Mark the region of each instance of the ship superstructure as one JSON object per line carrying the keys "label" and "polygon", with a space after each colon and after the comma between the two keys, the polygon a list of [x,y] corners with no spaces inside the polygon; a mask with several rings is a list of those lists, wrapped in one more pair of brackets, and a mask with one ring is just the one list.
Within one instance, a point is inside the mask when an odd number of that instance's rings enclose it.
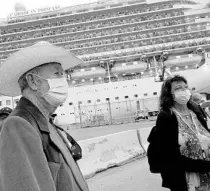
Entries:
{"label": "ship superstructure", "polygon": [[[84,64],[70,69],[66,72],[69,83],[69,98],[65,104],[58,109],[62,115],[66,114],[76,121],[93,121],[101,117],[105,122],[107,117],[110,122],[110,115],[116,114],[116,118],[122,116],[132,116],[136,111],[145,110],[153,112],[157,111],[157,101],[160,90],[160,83],[155,83],[155,80],[160,80],[164,65],[172,72],[193,70],[203,64],[203,51],[209,51],[210,47],[210,7],[202,5],[195,1],[187,0],[161,0],[157,1],[131,0],[116,0],[114,1],[100,1],[95,3],[65,8],[57,7],[42,9],[28,10],[24,10],[11,14],[7,19],[0,27],[0,58],[2,62],[11,54],[20,49],[33,44],[38,41],[48,41],[56,45],[64,47],[79,56],[84,62]],[[13,98],[16,102],[19,98]]]}

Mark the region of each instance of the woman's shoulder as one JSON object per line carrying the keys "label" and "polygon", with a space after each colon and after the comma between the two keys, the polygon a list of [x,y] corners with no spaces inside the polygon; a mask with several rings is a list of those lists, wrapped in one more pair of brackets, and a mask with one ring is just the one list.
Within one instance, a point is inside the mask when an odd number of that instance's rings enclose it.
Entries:
{"label": "woman's shoulder", "polygon": [[174,116],[174,114],[172,110],[170,109],[166,110],[160,110],[157,117],[160,118],[173,118]]}
{"label": "woman's shoulder", "polygon": [[169,110],[161,110],[158,115],[157,118],[156,122],[156,126],[157,126],[162,129],[163,128],[165,127],[168,128],[168,126],[177,126],[177,120],[176,116],[172,110],[168,109]]}
{"label": "woman's shoulder", "polygon": [[202,110],[200,106],[201,105],[199,105],[193,101],[191,100],[190,100],[187,105],[189,109],[195,113],[203,112],[202,111]]}
{"label": "woman's shoulder", "polygon": [[158,134],[162,137],[167,136],[165,135],[172,137],[172,136],[177,134],[178,128],[178,122],[176,117],[172,110],[161,110],[158,115],[157,118],[156,123],[155,127],[156,125],[157,132],[159,132]]}
{"label": "woman's shoulder", "polygon": [[200,118],[204,119],[204,121],[206,117],[207,117],[205,112],[201,107],[201,106],[197,104],[192,101],[191,100],[188,104],[188,108],[192,111],[193,111],[194,115],[195,113],[197,117]]}

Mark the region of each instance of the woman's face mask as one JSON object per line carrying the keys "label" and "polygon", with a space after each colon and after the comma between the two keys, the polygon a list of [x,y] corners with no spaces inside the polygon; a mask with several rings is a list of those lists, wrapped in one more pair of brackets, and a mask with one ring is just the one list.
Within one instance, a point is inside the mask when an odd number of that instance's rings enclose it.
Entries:
{"label": "woman's face mask", "polygon": [[187,90],[183,90],[174,92],[174,101],[178,103],[179,104],[183,105],[187,104],[187,103],[189,100],[191,96],[191,93],[189,89],[185,89]]}

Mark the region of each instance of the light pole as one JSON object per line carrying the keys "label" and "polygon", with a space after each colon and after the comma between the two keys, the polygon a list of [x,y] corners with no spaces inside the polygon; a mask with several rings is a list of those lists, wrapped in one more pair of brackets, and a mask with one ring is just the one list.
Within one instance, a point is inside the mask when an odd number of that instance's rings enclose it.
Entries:
{"label": "light pole", "polygon": [[99,65],[103,68],[107,70],[108,77],[109,81],[110,84],[111,82],[111,78],[110,71],[111,69],[114,65],[115,61],[113,60],[109,60],[111,61],[103,62],[105,61],[100,61]]}
{"label": "light pole", "polygon": [[160,81],[164,81],[164,76],[166,68],[165,63],[165,62],[168,58],[168,52],[163,52],[161,55],[160,60],[161,58],[162,64],[162,75],[160,75]]}
{"label": "light pole", "polygon": [[146,55],[144,53],[142,56],[141,54],[140,61],[146,62],[145,63],[148,65],[146,67],[148,68],[146,68],[142,71],[140,71],[141,76],[139,77],[142,78],[142,73],[143,75],[144,71],[148,71],[150,67],[146,61]]}
{"label": "light pole", "polygon": [[111,79],[110,72],[109,62],[106,62],[107,66],[108,77],[109,79],[109,83],[111,83]]}
{"label": "light pole", "polygon": [[105,62],[104,61],[100,61],[99,64],[99,66],[105,69],[106,71]]}

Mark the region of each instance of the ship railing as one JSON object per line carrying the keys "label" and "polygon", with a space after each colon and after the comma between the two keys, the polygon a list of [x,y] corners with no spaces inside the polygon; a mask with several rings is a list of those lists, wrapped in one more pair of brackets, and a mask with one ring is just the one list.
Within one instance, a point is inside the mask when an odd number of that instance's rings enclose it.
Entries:
{"label": "ship railing", "polygon": [[[70,16],[72,16],[72,15],[72,14],[68,14],[70,15],[65,15],[65,16],[63,15],[55,17],[45,18],[46,19],[32,20],[23,22],[8,24],[8,26],[13,25],[11,26],[15,25],[19,25],[29,23],[43,21],[41,22],[54,19],[64,18],[68,17],[67,18]],[[85,13],[80,14],[82,13],[77,14],[79,13],[74,13],[73,15],[75,16],[85,15],[83,14]],[[93,11],[89,11],[94,14],[94,13],[102,11],[102,10],[99,11],[97,10]],[[143,14],[151,12],[149,11],[147,12],[142,12],[139,14]],[[141,5],[143,4],[141,3],[137,3],[136,6]],[[106,9],[108,12],[108,10],[112,10],[115,8],[109,8],[111,9]],[[111,19],[113,19],[120,16],[116,16],[116,17],[109,18]],[[142,11],[146,10],[142,8]],[[157,10],[153,11],[155,12],[159,11]],[[164,10],[166,10],[170,9],[168,8],[166,9]],[[93,22],[97,21],[99,20],[95,20]],[[123,7],[127,7],[129,6],[125,6]],[[85,23],[87,22],[89,21],[85,21]],[[135,5],[130,5],[133,6]],[[75,24],[77,23],[72,23]],[[118,8],[119,10],[119,7]]]}
{"label": "ship railing", "polygon": [[[158,40],[161,36],[161,38],[176,37],[181,35],[194,34],[204,32],[210,31],[210,29],[204,29],[206,30],[201,30],[185,32],[181,33],[176,33],[168,35],[156,36],[148,38],[140,39],[131,40],[121,41],[121,42],[105,44],[92,46],[79,48],[74,48],[70,49],[70,51],[74,51],[88,49],[104,47],[104,45],[108,46],[113,45],[111,46],[118,45],[128,43],[133,43],[141,41],[156,40]],[[23,48],[19,48],[17,49],[12,49],[1,51],[0,50],[0,54],[2,52],[13,52],[21,49]],[[58,45],[58,44],[71,42],[73,41],[65,41],[67,42],[54,43],[52,44]],[[24,46],[27,46],[26,42],[25,44],[24,42]],[[118,35],[120,34],[116,35],[116,36],[120,36]],[[11,47],[12,48],[13,48],[12,44]],[[86,39],[85,41],[87,41]],[[176,42],[178,42],[177,40]]]}
{"label": "ship railing", "polygon": [[[164,17],[162,18],[149,20],[149,19],[145,21],[140,21],[132,23],[121,24],[117,24],[113,26],[108,26],[104,27],[102,24],[102,27],[95,27],[97,28],[87,30],[87,29],[79,31],[77,30],[74,32],[68,32],[54,35],[48,36],[47,35],[42,37],[36,38],[36,40],[38,39],[42,39],[48,37],[64,36],[67,35],[77,34],[77,35],[81,33],[92,32],[98,30],[102,30],[119,27],[123,27],[127,25],[129,25],[128,26],[132,24],[132,25],[141,24],[154,23],[158,21],[164,21],[174,19],[180,19],[185,17],[184,15],[180,15],[178,16],[174,16]],[[0,35],[0,37],[11,36],[17,36],[19,34],[23,34],[33,32],[45,31],[49,29],[51,30],[55,28],[61,28],[61,26],[56,26],[58,27],[46,28],[29,31],[26,31],[14,33],[12,33]],[[24,39],[18,40],[18,42],[25,41],[35,40],[33,39],[35,38],[27,38],[29,39]],[[10,41],[8,42],[3,42],[2,44],[12,43],[17,41]],[[73,26],[75,27],[77,25],[72,24],[70,25],[64,26],[62,27]],[[83,25],[89,23],[85,22],[87,23],[83,23]],[[126,17],[125,17],[126,19],[128,18]]]}
{"label": "ship railing", "polygon": [[[58,26],[52,27],[47,28],[39,29],[27,31],[23,31],[14,33],[4,34],[2,36],[14,35],[15,34],[16,35],[20,33],[21,34],[23,34],[27,32],[36,32],[40,30],[40,31],[45,30],[51,29],[49,30],[51,30],[55,28],[59,28],[62,27],[62,25]],[[71,26],[71,25],[75,26],[75,24],[71,24],[67,25],[63,25],[63,28],[64,27]],[[86,23],[82,23],[82,24],[86,24],[89,22],[84,22]],[[178,16],[174,17],[170,17],[172,18],[176,18]],[[67,34],[73,34],[71,33],[64,33]],[[78,31],[81,32],[85,32],[83,31]],[[159,20],[161,19],[156,19]],[[56,34],[59,35],[61,34]],[[127,18],[126,16],[125,18]],[[99,29],[98,27],[97,29]],[[92,30],[94,30],[93,28]],[[85,31],[87,31],[86,29]],[[24,40],[26,40],[25,38]],[[29,40],[31,40],[30,38]],[[14,42],[13,40],[12,42]]]}
{"label": "ship railing", "polygon": [[[118,57],[114,56],[110,56],[109,58],[103,58],[101,55],[101,58],[94,60],[89,61],[85,61],[85,64],[91,65],[92,64],[97,63],[102,60],[103,61],[109,61],[110,59],[120,61],[124,61],[126,59],[138,58],[142,56],[142,54],[146,55],[148,57],[159,55],[164,51],[166,51],[170,53],[168,54],[175,53],[180,53],[184,51],[194,51],[194,49],[200,47],[209,49],[210,47],[210,42],[207,42],[207,44],[192,45],[192,46],[180,48],[169,49],[167,48],[159,50],[150,51],[138,50],[134,50],[134,53],[136,54],[131,55],[127,55]],[[202,38],[203,41],[206,38]],[[186,42],[184,41],[178,41],[181,42]],[[140,52],[141,53],[136,53],[136,52]],[[162,45],[164,44],[160,44],[158,45]],[[116,53],[116,55],[118,54],[120,53]],[[181,46],[183,46],[182,44]],[[178,42],[177,43],[178,45]]]}
{"label": "ship railing", "polygon": [[[69,34],[73,34],[76,32],[67,32],[69,33],[59,34],[49,36],[39,37],[39,39],[42,39],[47,37],[47,38],[63,35]],[[34,38],[30,38],[28,39],[24,39],[16,41],[4,42],[0,44],[6,44],[14,42],[18,42],[27,41],[34,40]],[[141,23],[148,22],[152,21],[150,22],[155,22],[155,20],[151,21],[151,20],[147,21],[139,22]],[[123,25],[117,25],[113,26],[110,27],[115,27],[125,26]],[[170,18],[177,18],[177,16],[175,17],[167,17]],[[93,29],[89,30],[90,32],[96,29]],[[104,27],[106,28],[102,28],[101,29],[110,28],[108,27]],[[82,33],[85,31],[78,31]],[[99,30],[100,28],[97,28],[96,30]],[[64,42],[59,42],[62,43],[66,43]],[[160,20],[162,19],[158,19],[156,20]],[[82,39],[80,40],[84,40],[86,39]],[[85,33],[87,31],[86,29]],[[17,33],[14,34],[17,35]],[[130,24],[125,24],[128,25]],[[40,30],[42,30],[41,28]],[[44,28],[43,30],[45,30]],[[5,36],[4,34],[3,36]],[[78,35],[78,32],[77,33]]]}
{"label": "ship railing", "polygon": [[[104,58],[104,55],[96,56],[95,55],[96,58],[94,61],[93,59],[90,61],[83,61],[86,62],[84,63],[89,65],[96,64],[101,61],[109,61],[110,59],[119,61],[121,60],[122,61],[128,58],[132,59],[140,56],[143,54],[144,54],[149,57],[150,56],[160,55],[162,52],[163,51],[167,51],[170,53],[174,52],[179,53],[183,51],[193,51],[194,49],[199,47],[204,48],[209,48],[210,42],[206,42],[206,44],[193,45],[189,47],[177,48],[172,49],[164,47],[166,48],[160,50],[156,50],[161,48],[160,46],[172,44],[174,45],[178,45],[183,46],[183,45],[179,43],[186,43],[190,41],[188,40],[184,40],[186,41],[180,41],[164,43],[156,45],[143,46],[138,48],[134,48],[126,49],[126,52],[122,50],[115,51],[111,51],[109,55],[108,53],[110,52],[106,52],[107,55],[105,56],[108,58]],[[200,38],[192,40],[197,42],[195,43],[201,43],[196,41],[200,40],[201,41],[206,40],[206,41],[210,40],[209,38]],[[115,56],[111,56],[114,54],[116,55],[120,54],[124,54],[126,55]],[[145,48],[149,48],[153,49],[152,51],[148,50],[145,50]],[[133,52],[135,54],[128,54],[129,52]],[[84,60],[84,57],[78,56],[79,57]],[[5,53],[7,51],[2,51],[2,53]],[[1,61],[4,61],[6,59],[1,59]],[[92,58],[94,55],[93,53],[91,56]],[[136,52],[140,52],[141,53],[136,53]]]}
{"label": "ship railing", "polygon": [[[141,47],[141,49],[133,48],[130,49],[132,50],[126,50],[129,52],[125,52],[123,51],[119,52],[120,50],[116,53],[117,52],[112,53],[112,52],[106,56],[108,58],[104,58],[104,55],[98,56],[97,55],[95,60],[92,59],[91,61],[84,61],[85,63],[89,65],[96,64],[102,60],[103,61],[109,61],[110,59],[119,61],[123,61],[128,58],[132,59],[141,57],[143,53],[147,57],[159,55],[163,52],[161,51],[167,51],[170,53],[179,53],[183,51],[193,51],[194,49],[199,47],[204,48],[209,48],[210,42],[206,42],[206,44],[192,45],[187,47],[170,49],[171,48],[166,48],[159,50],[157,50],[157,48],[154,46],[150,48],[154,50],[153,51],[147,50],[145,50],[145,47]],[[207,40],[209,39],[203,38],[199,39],[202,40]],[[177,44],[181,42],[186,42],[184,41],[177,41]],[[0,60],[3,62],[6,58],[4,58]],[[167,44],[165,43],[163,44],[159,44],[159,46]],[[116,56],[112,56],[114,53]],[[182,47],[183,45],[181,44],[180,46]],[[162,47],[158,47],[158,49],[159,49]],[[79,56],[81,59],[85,59],[83,58],[82,58]],[[118,57],[117,55],[121,54]],[[132,54],[129,53],[132,52]],[[185,40],[188,41],[190,40]],[[138,52],[140,53],[137,53]]]}
{"label": "ship railing", "polygon": [[[133,42],[132,43],[143,41],[153,40],[157,40],[161,38],[162,39],[170,37],[177,37],[182,35],[186,35],[199,33],[204,32],[210,32],[210,28],[203,30],[191,31],[180,33],[176,33],[168,35],[156,36],[147,38],[131,40],[126,41],[122,41],[115,43],[111,43],[107,44],[97,45],[89,47],[75,48],[69,49],[70,51],[74,51],[87,49],[98,48],[104,47],[105,45],[108,46],[120,45],[122,44],[129,43]],[[173,43],[175,43],[180,41],[176,41]],[[61,43],[65,43],[67,42],[63,42]],[[164,29],[164,28],[165,27],[161,28]],[[181,43],[183,41],[182,39]],[[196,37],[192,38],[193,39]],[[170,41],[169,43],[171,43]],[[57,42],[56,44],[58,44]],[[147,46],[149,46],[148,44]]]}
{"label": "ship railing", "polygon": [[[143,33],[155,31],[165,29],[173,29],[176,27],[182,27],[182,25],[184,30],[187,26],[198,25],[198,24],[198,23],[193,22],[191,23],[186,23],[175,25],[166,26],[149,29],[139,30],[132,31],[120,33],[121,34],[111,34],[111,33],[108,35],[93,37],[91,37],[91,40],[95,40],[99,39],[103,40],[102,39],[110,37],[114,37],[131,34],[131,35],[138,34],[139,32]],[[71,40],[65,41],[57,42],[53,43],[56,45],[67,44],[67,43],[89,41],[90,38],[85,38],[81,39]],[[64,36],[67,34],[59,34],[58,35],[46,36],[50,38],[53,36]],[[199,23],[200,24],[204,23],[203,24],[210,22],[210,18],[209,17],[209,21],[202,21]],[[133,23],[131,24],[125,24],[126,27],[126,25],[128,26],[133,25]],[[175,34],[171,34],[171,35],[182,34],[180,33],[173,33]],[[113,26],[116,27],[122,27],[122,25],[117,25],[119,26]],[[109,29],[109,27],[104,27],[104,29]],[[144,38],[140,40],[147,40],[147,38]],[[1,45],[10,43],[10,42],[6,43],[1,43],[3,44]],[[19,41],[12,41],[14,42],[18,42],[22,41],[22,40]],[[95,46],[90,46],[93,47],[97,47],[97,45],[93,45]],[[158,36],[153,36],[155,37],[151,37],[149,38],[154,38]],[[202,32],[202,30],[198,30],[200,29],[196,30]],[[167,37],[166,35],[162,35],[162,37],[166,36]],[[46,37],[40,37],[44,39]],[[27,40],[23,40],[24,41],[28,40],[30,39],[25,39]],[[87,47],[82,47],[85,48],[89,48]],[[33,40],[35,39],[31,39],[29,40]],[[189,31],[189,32],[193,32],[192,31]],[[153,22],[152,20],[151,24]],[[99,29],[98,27],[97,31]],[[91,31],[90,29],[89,33]],[[194,32],[196,32],[197,31],[193,31]],[[127,41],[122,41],[125,42]],[[110,44],[105,44],[108,45]],[[80,49],[82,48],[77,48]],[[75,50],[77,50],[76,48]]]}
{"label": "ship railing", "polygon": [[[44,30],[58,29],[64,27],[62,28],[66,27],[70,27],[80,25],[92,24],[100,22],[107,21],[115,19],[121,19],[126,18],[126,19],[131,17],[138,16],[142,16],[147,15],[151,13],[153,14],[156,13],[168,11],[171,12],[171,11],[182,10],[181,8],[173,8],[169,9],[165,9],[152,12],[138,13],[127,15],[118,16],[109,18],[102,19],[89,21],[79,22],[81,23],[75,23],[63,25],[48,27],[40,29],[39,28],[37,29],[23,31],[10,33],[3,34],[0,36],[7,36],[12,35],[23,34],[31,32],[36,32]],[[109,27],[111,27],[110,25]]]}
{"label": "ship railing", "polygon": [[[166,26],[154,28],[150,29],[138,30],[126,32],[121,33],[117,34],[111,34],[102,36],[92,37],[91,38],[91,40],[103,39],[104,38],[111,37],[115,37],[125,35],[132,34],[132,35],[136,33],[137,35],[139,32],[143,33],[156,31],[160,29],[160,30],[165,29],[174,29],[176,27],[182,27],[182,25],[185,30],[187,26],[189,26],[201,24],[205,24],[210,23],[210,18],[208,18],[208,21],[202,21],[198,23],[193,22],[189,23],[186,23],[175,25]],[[88,41],[90,38],[83,38],[85,39],[80,39],[68,41],[64,41],[55,43],[54,44],[58,45],[67,43],[72,42],[77,42]],[[125,26],[136,25],[132,23],[133,24],[125,24]],[[119,26],[113,26],[116,27],[122,27],[122,25],[117,25]],[[105,27],[102,29],[109,29],[109,27]],[[148,40],[146,39],[140,39],[143,40]],[[2,43],[2,45],[4,44],[6,43]],[[198,30],[201,31],[202,33],[202,30]],[[135,23],[138,24],[140,23]],[[193,31],[188,31],[191,32]],[[174,35],[176,34],[175,32]],[[180,34],[182,33],[177,33]],[[61,34],[64,35],[66,34]],[[152,38],[154,37],[149,37]],[[17,41],[12,41],[15,42]]]}
{"label": "ship railing", "polygon": [[[170,37],[177,37],[182,35],[186,35],[199,33],[206,32],[210,32],[210,29],[207,29],[203,30],[192,31],[188,32],[178,33],[168,35],[156,36],[148,38],[132,40],[122,41],[116,43],[112,43],[100,45],[90,46],[91,47],[75,48],[69,49],[70,51],[74,51],[87,49],[100,48],[106,46],[111,46],[120,45],[124,44],[125,46],[125,43],[130,43],[128,44],[132,43],[130,42],[135,43],[143,41],[153,40],[157,40],[161,38],[162,39]],[[197,39],[199,38],[193,37],[191,38],[193,39]],[[175,42],[172,42],[174,43],[176,43],[180,41],[175,41]],[[148,46],[152,46],[151,45],[147,45],[144,47]],[[167,42],[169,43],[173,43],[171,42]],[[152,45],[153,46],[156,46],[157,44],[156,45]],[[84,55],[84,57],[86,56],[88,55]],[[183,42],[183,40],[181,41],[180,42]],[[166,43],[164,43],[164,44],[168,44]],[[203,36],[202,38],[204,38]],[[189,38],[188,40],[190,40]]]}

